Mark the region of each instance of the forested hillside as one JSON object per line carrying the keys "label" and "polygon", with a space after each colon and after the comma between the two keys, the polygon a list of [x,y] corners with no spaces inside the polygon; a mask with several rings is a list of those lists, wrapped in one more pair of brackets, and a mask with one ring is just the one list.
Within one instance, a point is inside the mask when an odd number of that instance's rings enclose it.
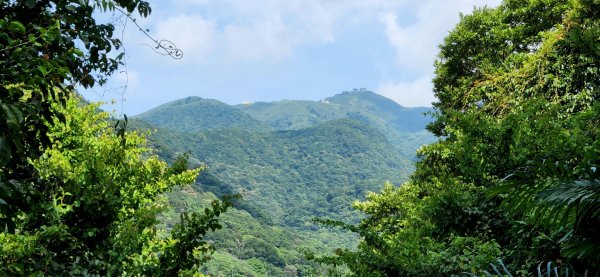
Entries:
{"label": "forested hillside", "polygon": [[[362,199],[367,192],[379,190],[385,182],[403,183],[414,168],[408,157],[412,156],[411,150],[401,153],[380,130],[395,126],[366,108],[358,108],[352,103],[329,104],[311,101],[285,101],[245,105],[240,109],[262,124],[249,125],[248,117],[238,116],[241,112],[216,101],[197,98],[187,98],[160,106],[130,120],[130,127],[139,130],[152,130],[149,138],[152,146],[162,158],[172,161],[183,153],[188,153],[191,162],[197,166],[203,165],[208,168],[200,174],[197,184],[190,189],[171,193],[169,197],[175,209],[164,217],[167,228],[176,222],[176,212],[195,209],[216,195],[240,194],[244,198],[235,202],[233,210],[223,217],[223,225],[232,227],[209,237],[219,246],[214,260],[205,265],[206,272],[234,272],[254,275],[268,272],[275,273],[293,269],[301,276],[327,272],[334,269],[305,259],[305,253],[329,251],[341,246],[354,247],[356,238],[352,233],[325,228],[314,222],[314,218],[323,217],[358,222],[361,216],[347,205],[356,199]],[[192,124],[214,110],[204,109],[207,105],[220,107],[219,117],[212,117],[215,128],[201,124],[189,129],[181,128],[186,124]],[[422,112],[426,109],[407,109],[396,104],[389,106],[378,106],[380,114],[385,109],[412,111],[420,121],[413,124],[423,127],[427,118]],[[414,132],[402,131],[414,147],[419,144],[424,129]],[[310,119],[314,115],[313,105],[327,111],[333,115]],[[272,123],[284,117],[291,123],[286,129]],[[253,105],[259,106],[260,113],[247,111]],[[361,92],[353,95],[360,98],[374,93]],[[388,100],[376,95],[377,101]],[[273,131],[266,131],[264,126],[269,126]],[[372,122],[381,121],[379,125]]]}
{"label": "forested hillside", "polygon": [[175,133],[170,130],[159,130],[149,138],[152,142],[163,144],[162,148],[170,147],[160,154],[167,158],[175,156],[179,153],[189,152],[191,157],[207,165],[210,172],[225,184],[232,187],[216,189],[243,192],[246,200],[258,206],[257,210],[269,215],[269,221],[279,225],[300,227],[306,224],[315,216],[333,216],[337,218],[358,218],[346,204],[360,197],[368,191],[377,190],[386,180],[400,185],[412,169],[411,163],[396,150],[388,144],[384,137],[374,129],[357,121],[341,119],[306,129],[266,133],[237,130],[209,131],[190,133]]}
{"label": "forested hillside", "polygon": [[141,114],[135,117],[159,127],[165,127],[170,129],[188,132],[216,129],[245,129],[253,131],[269,131],[268,126],[242,112],[219,101],[210,99],[205,99],[198,97],[189,97],[164,104],[145,113]]}
{"label": "forested hillside", "polygon": [[402,107],[397,103],[387,98],[367,90],[362,89],[346,92],[324,99],[323,102],[335,105],[351,107],[361,113],[368,117],[373,117],[373,115],[382,119],[385,124],[391,126],[397,131],[401,133],[410,133],[422,131],[431,120],[431,116],[423,116],[425,113],[432,112],[432,109],[423,107],[411,108]]}
{"label": "forested hillside", "polygon": [[347,118],[360,121],[374,127],[386,137],[391,144],[408,157],[413,157],[417,149],[422,145],[435,141],[434,136],[425,130],[425,126],[431,121],[431,115],[423,115],[430,112],[431,108],[409,108],[403,107],[389,99],[369,91],[355,89],[318,101],[303,101],[285,100],[273,102],[261,102],[238,105],[236,107],[255,118],[278,130],[295,130],[313,126],[334,119]]}
{"label": "forested hillside", "polygon": [[417,132],[423,130],[430,120],[424,113],[433,111],[429,108],[409,108],[403,107],[389,99],[367,90],[354,90],[341,93],[324,99],[320,101],[311,101],[285,100],[273,102],[261,102],[237,105],[236,107],[255,118],[264,122],[276,129],[283,130],[306,128],[329,120],[343,118],[351,118],[369,123],[382,129],[392,127],[399,132]]}

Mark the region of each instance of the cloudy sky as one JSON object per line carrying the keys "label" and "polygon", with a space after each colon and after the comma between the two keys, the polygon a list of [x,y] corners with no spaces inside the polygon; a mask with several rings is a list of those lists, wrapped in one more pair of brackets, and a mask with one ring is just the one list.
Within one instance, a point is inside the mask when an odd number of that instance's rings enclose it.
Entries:
{"label": "cloudy sky", "polygon": [[319,100],[352,88],[365,88],[390,98],[404,106],[429,106],[434,99],[431,82],[437,47],[459,19],[459,13],[470,13],[475,6],[497,6],[501,0],[265,0],[259,1],[237,0],[150,0],[153,10],[149,18],[136,20],[153,38],[170,40],[184,52],[183,59],[175,60],[155,53],[149,40],[130,21],[118,27],[117,32],[122,33],[128,65],[111,79],[108,85],[83,92],[87,99],[115,103],[107,109],[134,115],[166,102],[192,95],[220,100],[229,104],[286,99]]}

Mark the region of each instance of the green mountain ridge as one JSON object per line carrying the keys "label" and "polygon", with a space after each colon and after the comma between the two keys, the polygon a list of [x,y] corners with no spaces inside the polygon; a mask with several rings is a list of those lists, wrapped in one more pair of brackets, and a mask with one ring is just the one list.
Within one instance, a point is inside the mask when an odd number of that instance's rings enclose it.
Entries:
{"label": "green mountain ridge", "polygon": [[423,131],[431,119],[424,114],[430,112],[431,108],[422,107],[412,108],[404,107],[385,97],[369,91],[357,90],[338,94],[319,101],[297,100],[283,100],[271,102],[260,102],[230,106],[217,100],[192,96],[166,103],[133,117],[143,120],[156,126],[188,132],[217,129],[243,129],[252,131],[295,130],[314,126],[327,121],[343,118],[352,118],[375,126],[388,137],[388,133],[394,131],[398,133],[413,133]]}
{"label": "green mountain ridge", "polygon": [[237,108],[254,118],[277,130],[296,130],[313,126],[336,119],[347,118],[358,120],[374,127],[385,136],[390,143],[408,157],[414,158],[415,152],[421,145],[435,142],[435,137],[425,130],[425,126],[430,122],[431,118],[424,113],[432,112],[431,108],[406,108],[389,99],[375,93],[363,90],[356,91],[346,92],[318,101],[286,100],[271,102],[259,102],[248,104],[236,105]]}
{"label": "green mountain ridge", "polygon": [[187,132],[191,132],[203,130],[224,129],[229,129],[233,128],[240,129],[246,129],[254,131],[268,131],[271,129],[261,122],[238,110],[228,105],[217,100],[203,98],[194,96],[184,98],[166,103],[141,114],[137,115],[133,117],[147,122],[155,126]]}
{"label": "green mountain ridge", "polygon": [[[270,272],[276,276],[295,271],[300,275],[321,275],[330,270],[339,271],[307,260],[303,252],[330,252],[339,247],[353,248],[356,244],[356,235],[322,227],[312,221],[317,217],[357,223],[361,216],[350,207],[355,199],[362,199],[370,191],[378,191],[388,181],[396,185],[405,181],[414,167],[410,159],[419,146],[430,141],[433,136],[423,129],[427,118],[423,113],[429,108],[405,108],[386,98],[367,91],[358,91],[339,94],[321,101],[288,100],[232,106],[214,100],[190,97],[167,103],[132,118],[129,125],[132,129],[151,130],[148,143],[165,160],[172,161],[181,154],[188,153],[191,166],[206,166],[193,188],[171,192],[168,197],[175,210],[164,215],[163,223],[170,227],[177,219],[177,212],[200,209],[215,197],[237,193],[244,196],[222,220],[226,228],[209,236],[218,249],[213,261],[207,264],[203,272],[214,274],[225,271],[236,275],[255,276]],[[400,125],[396,122],[403,117],[405,121]],[[405,113],[395,117],[393,113]]]}
{"label": "green mountain ridge", "polygon": [[387,98],[370,91],[359,90],[355,91],[344,92],[320,101],[294,100],[285,100],[270,102],[260,102],[236,105],[237,108],[276,129],[288,130],[293,129],[299,129],[311,126],[330,120],[342,118],[351,118],[370,123],[384,130],[390,125],[399,132],[417,132],[423,130],[430,120],[424,113],[432,111],[431,108],[422,107],[414,108],[404,107]]}
{"label": "green mountain ridge", "polygon": [[430,121],[429,116],[423,115],[428,112],[432,112],[431,108],[422,107],[408,108],[402,106],[390,99],[370,91],[362,90],[357,90],[353,91],[347,91],[325,99],[322,102],[343,105],[353,107],[377,116],[383,119],[388,123],[395,127],[399,132],[417,132],[423,130]]}

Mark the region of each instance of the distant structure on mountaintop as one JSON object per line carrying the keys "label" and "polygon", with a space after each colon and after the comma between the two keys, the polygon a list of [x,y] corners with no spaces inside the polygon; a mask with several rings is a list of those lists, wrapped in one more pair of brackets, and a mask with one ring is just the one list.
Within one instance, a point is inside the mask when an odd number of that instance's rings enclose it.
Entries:
{"label": "distant structure on mountaintop", "polygon": [[371,91],[366,88],[354,88],[350,91],[344,91],[340,94],[349,94],[355,92],[369,92]]}

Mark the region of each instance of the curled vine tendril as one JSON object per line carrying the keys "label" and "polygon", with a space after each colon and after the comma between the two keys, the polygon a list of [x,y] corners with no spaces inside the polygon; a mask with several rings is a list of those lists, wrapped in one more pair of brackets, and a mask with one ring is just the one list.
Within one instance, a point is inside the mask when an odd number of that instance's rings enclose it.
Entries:
{"label": "curled vine tendril", "polygon": [[153,47],[147,44],[144,44],[150,47],[157,53],[161,55],[167,56],[167,55],[173,58],[174,59],[181,59],[183,56],[183,52],[181,49],[177,48],[175,44],[169,40],[163,39],[159,41],[158,40],[154,40],[155,44],[157,45]]}
{"label": "curled vine tendril", "polygon": [[131,15],[120,9],[115,9],[123,14],[132,21],[141,32],[152,41],[154,42],[154,46],[147,44],[142,44],[151,48],[155,52],[161,55],[165,56],[169,56],[174,59],[183,59],[183,51],[177,47],[174,43],[168,40],[164,39],[158,40],[151,36],[148,29],[143,29]]}

